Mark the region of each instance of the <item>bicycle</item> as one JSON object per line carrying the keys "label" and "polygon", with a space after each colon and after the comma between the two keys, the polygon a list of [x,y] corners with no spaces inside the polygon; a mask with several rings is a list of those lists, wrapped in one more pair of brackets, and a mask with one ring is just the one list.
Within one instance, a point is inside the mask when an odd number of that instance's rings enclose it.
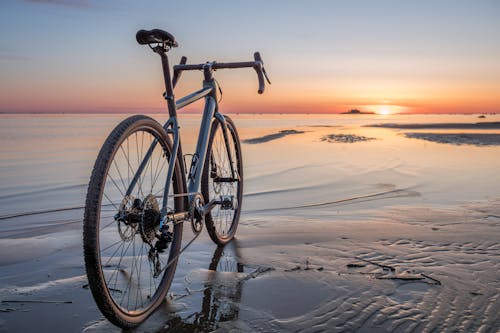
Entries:
{"label": "bicycle", "polygon": [[[174,65],[172,78],[166,52],[179,45],[170,33],[158,29],[137,31],[136,39],[139,44],[148,46],[161,57],[165,88],[164,96],[170,117],[162,127],[155,119],[142,115],[132,116],[122,121],[109,135],[98,154],[89,183],[84,214],[83,237],[85,266],[91,292],[100,310],[110,322],[123,328],[130,328],[139,325],[163,302],[172,282],[179,256],[199,236],[204,223],[212,240],[219,245],[224,245],[234,237],[240,218],[243,186],[243,165],[241,147],[235,124],[229,117],[220,113],[218,107],[219,87],[212,74],[216,69],[253,68],[258,76],[260,94],[264,92],[265,86],[264,78],[270,83],[258,52],[254,53],[254,61],[225,63],[209,62],[202,64],[186,64],[187,58],[182,57],[179,65]],[[186,169],[176,111],[203,98],[205,103],[195,152],[192,156],[190,167]],[[203,88],[176,100],[173,91],[183,71],[203,70]],[[190,223],[194,237],[181,248],[184,222]]]}

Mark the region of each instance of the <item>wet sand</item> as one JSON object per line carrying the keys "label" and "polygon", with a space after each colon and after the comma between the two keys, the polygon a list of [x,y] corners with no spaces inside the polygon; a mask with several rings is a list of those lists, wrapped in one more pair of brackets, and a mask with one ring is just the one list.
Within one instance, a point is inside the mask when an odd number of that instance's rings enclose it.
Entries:
{"label": "wet sand", "polygon": [[365,125],[368,127],[376,127],[398,129],[478,129],[482,130],[489,129],[500,129],[500,122],[478,122],[476,123],[412,123],[408,124],[400,123],[389,123],[377,124]]}
{"label": "wet sand", "polygon": [[[422,207],[400,207],[378,212],[372,219],[347,220],[343,218],[286,218],[262,213],[244,214],[236,241],[219,250],[205,236],[184,254],[166,304],[136,332],[163,332],[227,330],[278,332],[339,331],[434,331],[453,330],[495,332],[500,326],[500,301],[499,297],[500,245],[498,241],[498,225],[500,221],[500,201],[496,200],[445,210],[435,210]],[[28,248],[25,254],[7,249],[29,243],[19,238],[1,251],[5,254],[17,257],[16,263],[2,262],[2,285],[9,285],[1,289],[2,331],[32,331],[35,320],[37,329],[44,331],[116,332],[121,331],[101,317],[90,296],[81,262],[74,260],[81,256],[78,241],[80,230],[76,229],[54,234],[44,241],[29,244],[37,248],[38,257]],[[373,202],[388,200],[382,197],[369,199]],[[336,204],[338,210],[350,203]]]}
{"label": "wet sand", "polygon": [[247,139],[243,140],[243,143],[252,144],[259,144],[278,139],[282,138],[286,136],[296,134],[301,134],[305,132],[303,131],[299,131],[291,129],[287,129],[289,130],[282,130],[277,133],[274,133],[255,138]]}
{"label": "wet sand", "polygon": [[433,142],[449,144],[458,145],[464,145],[487,146],[500,145],[500,134],[471,133],[405,133],[405,136],[409,138],[419,139]]}
{"label": "wet sand", "polygon": [[[500,195],[497,175],[500,165],[500,152],[496,146],[450,145],[407,138],[389,128],[370,128],[348,123],[332,128],[345,119],[345,115],[317,128],[256,145],[243,144],[246,167],[244,207],[236,240],[222,249],[216,247],[204,232],[182,256],[167,301],[137,332],[254,331],[273,332],[421,332],[438,331],[497,332],[500,328]],[[38,182],[21,173],[20,179],[30,179],[27,185],[16,179],[12,168],[25,170],[25,163],[10,158],[14,153],[3,147],[2,166],[12,180],[2,178],[0,229],[0,332],[50,331],[55,332],[117,332],[121,331],[102,318],[88,290],[83,264],[81,237],[82,200],[87,173],[76,174],[74,170],[85,170],[102,139],[83,138],[94,143],[89,149],[79,138],[72,141],[69,133],[63,145],[76,146],[77,155],[68,159],[53,183]],[[278,119],[268,128],[252,128],[253,118],[234,117],[243,140],[273,134],[294,126],[301,130],[310,124],[299,118],[277,127],[284,120]],[[378,139],[353,144],[321,142],[321,137],[332,134],[354,134]],[[47,146],[46,151],[55,160],[49,169],[58,169],[65,148]],[[100,120],[95,136],[102,138],[117,119]],[[183,234],[186,242],[193,236],[187,225]],[[42,169],[39,175],[47,179],[53,170]],[[196,130],[197,123],[189,118],[187,127]],[[373,124],[373,117],[362,121]],[[323,123],[311,118],[312,124]],[[187,140],[182,144],[195,145]]]}
{"label": "wet sand", "polygon": [[[389,128],[387,129],[404,130],[410,129],[417,130],[445,130],[449,132],[404,132],[404,135],[408,138],[418,139],[436,143],[458,145],[493,146],[500,145],[500,133],[486,133],[490,131],[500,130],[500,122],[493,122],[459,123],[389,123],[365,125],[366,127]],[[461,130],[467,130],[467,132],[456,132]],[[473,130],[481,131],[483,132],[473,132]]]}

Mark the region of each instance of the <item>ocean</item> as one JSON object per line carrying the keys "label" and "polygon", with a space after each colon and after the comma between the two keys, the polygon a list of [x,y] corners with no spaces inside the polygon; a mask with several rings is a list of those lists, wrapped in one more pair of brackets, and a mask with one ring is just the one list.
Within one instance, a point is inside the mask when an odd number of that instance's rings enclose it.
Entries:
{"label": "ocean", "polygon": [[[230,114],[236,124],[242,143],[244,167],[244,194],[240,224],[235,240],[223,249],[214,245],[205,233],[182,255],[166,304],[138,330],[159,332],[227,330],[276,332],[309,330],[329,331],[333,327],[339,331],[486,330],[499,330],[500,214],[500,115],[454,115],[342,115]],[[59,114],[2,115],[0,120],[0,331],[73,331],[100,332],[119,331],[101,316],[88,289],[82,254],[82,228],[83,208],[90,174],[101,145],[115,126],[129,115]],[[196,113],[179,116],[184,154],[193,153],[201,116]],[[188,225],[184,230],[184,245],[193,237]],[[166,115],[149,115],[163,124]]]}

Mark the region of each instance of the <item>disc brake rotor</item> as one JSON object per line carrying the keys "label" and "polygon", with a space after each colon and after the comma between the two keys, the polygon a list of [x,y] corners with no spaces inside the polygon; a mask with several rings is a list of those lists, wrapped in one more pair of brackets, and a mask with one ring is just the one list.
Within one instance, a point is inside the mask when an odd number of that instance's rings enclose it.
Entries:
{"label": "disc brake rotor", "polygon": [[118,214],[114,217],[117,223],[118,232],[122,240],[127,242],[132,241],[134,237],[137,232],[137,227],[138,227],[137,223],[128,223],[126,216],[132,208],[135,198],[131,196],[125,196],[122,201],[120,205]]}
{"label": "disc brake rotor", "polygon": [[204,206],[204,202],[203,198],[201,194],[198,193],[193,196],[192,202],[191,200],[190,210],[191,226],[194,233],[197,234],[201,232],[203,226],[204,218],[203,210]]}

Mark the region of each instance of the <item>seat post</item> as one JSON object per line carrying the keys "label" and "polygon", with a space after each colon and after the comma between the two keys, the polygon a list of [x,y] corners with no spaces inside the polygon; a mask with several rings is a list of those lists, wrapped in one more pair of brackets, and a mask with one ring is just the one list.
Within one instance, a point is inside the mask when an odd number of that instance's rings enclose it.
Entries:
{"label": "seat post", "polygon": [[164,97],[167,101],[168,109],[170,117],[176,116],[176,110],[175,99],[173,91],[172,80],[171,81],[170,71],[168,59],[165,47],[161,46],[153,47],[153,51],[160,55],[161,59],[164,79],[165,86],[165,90]]}

